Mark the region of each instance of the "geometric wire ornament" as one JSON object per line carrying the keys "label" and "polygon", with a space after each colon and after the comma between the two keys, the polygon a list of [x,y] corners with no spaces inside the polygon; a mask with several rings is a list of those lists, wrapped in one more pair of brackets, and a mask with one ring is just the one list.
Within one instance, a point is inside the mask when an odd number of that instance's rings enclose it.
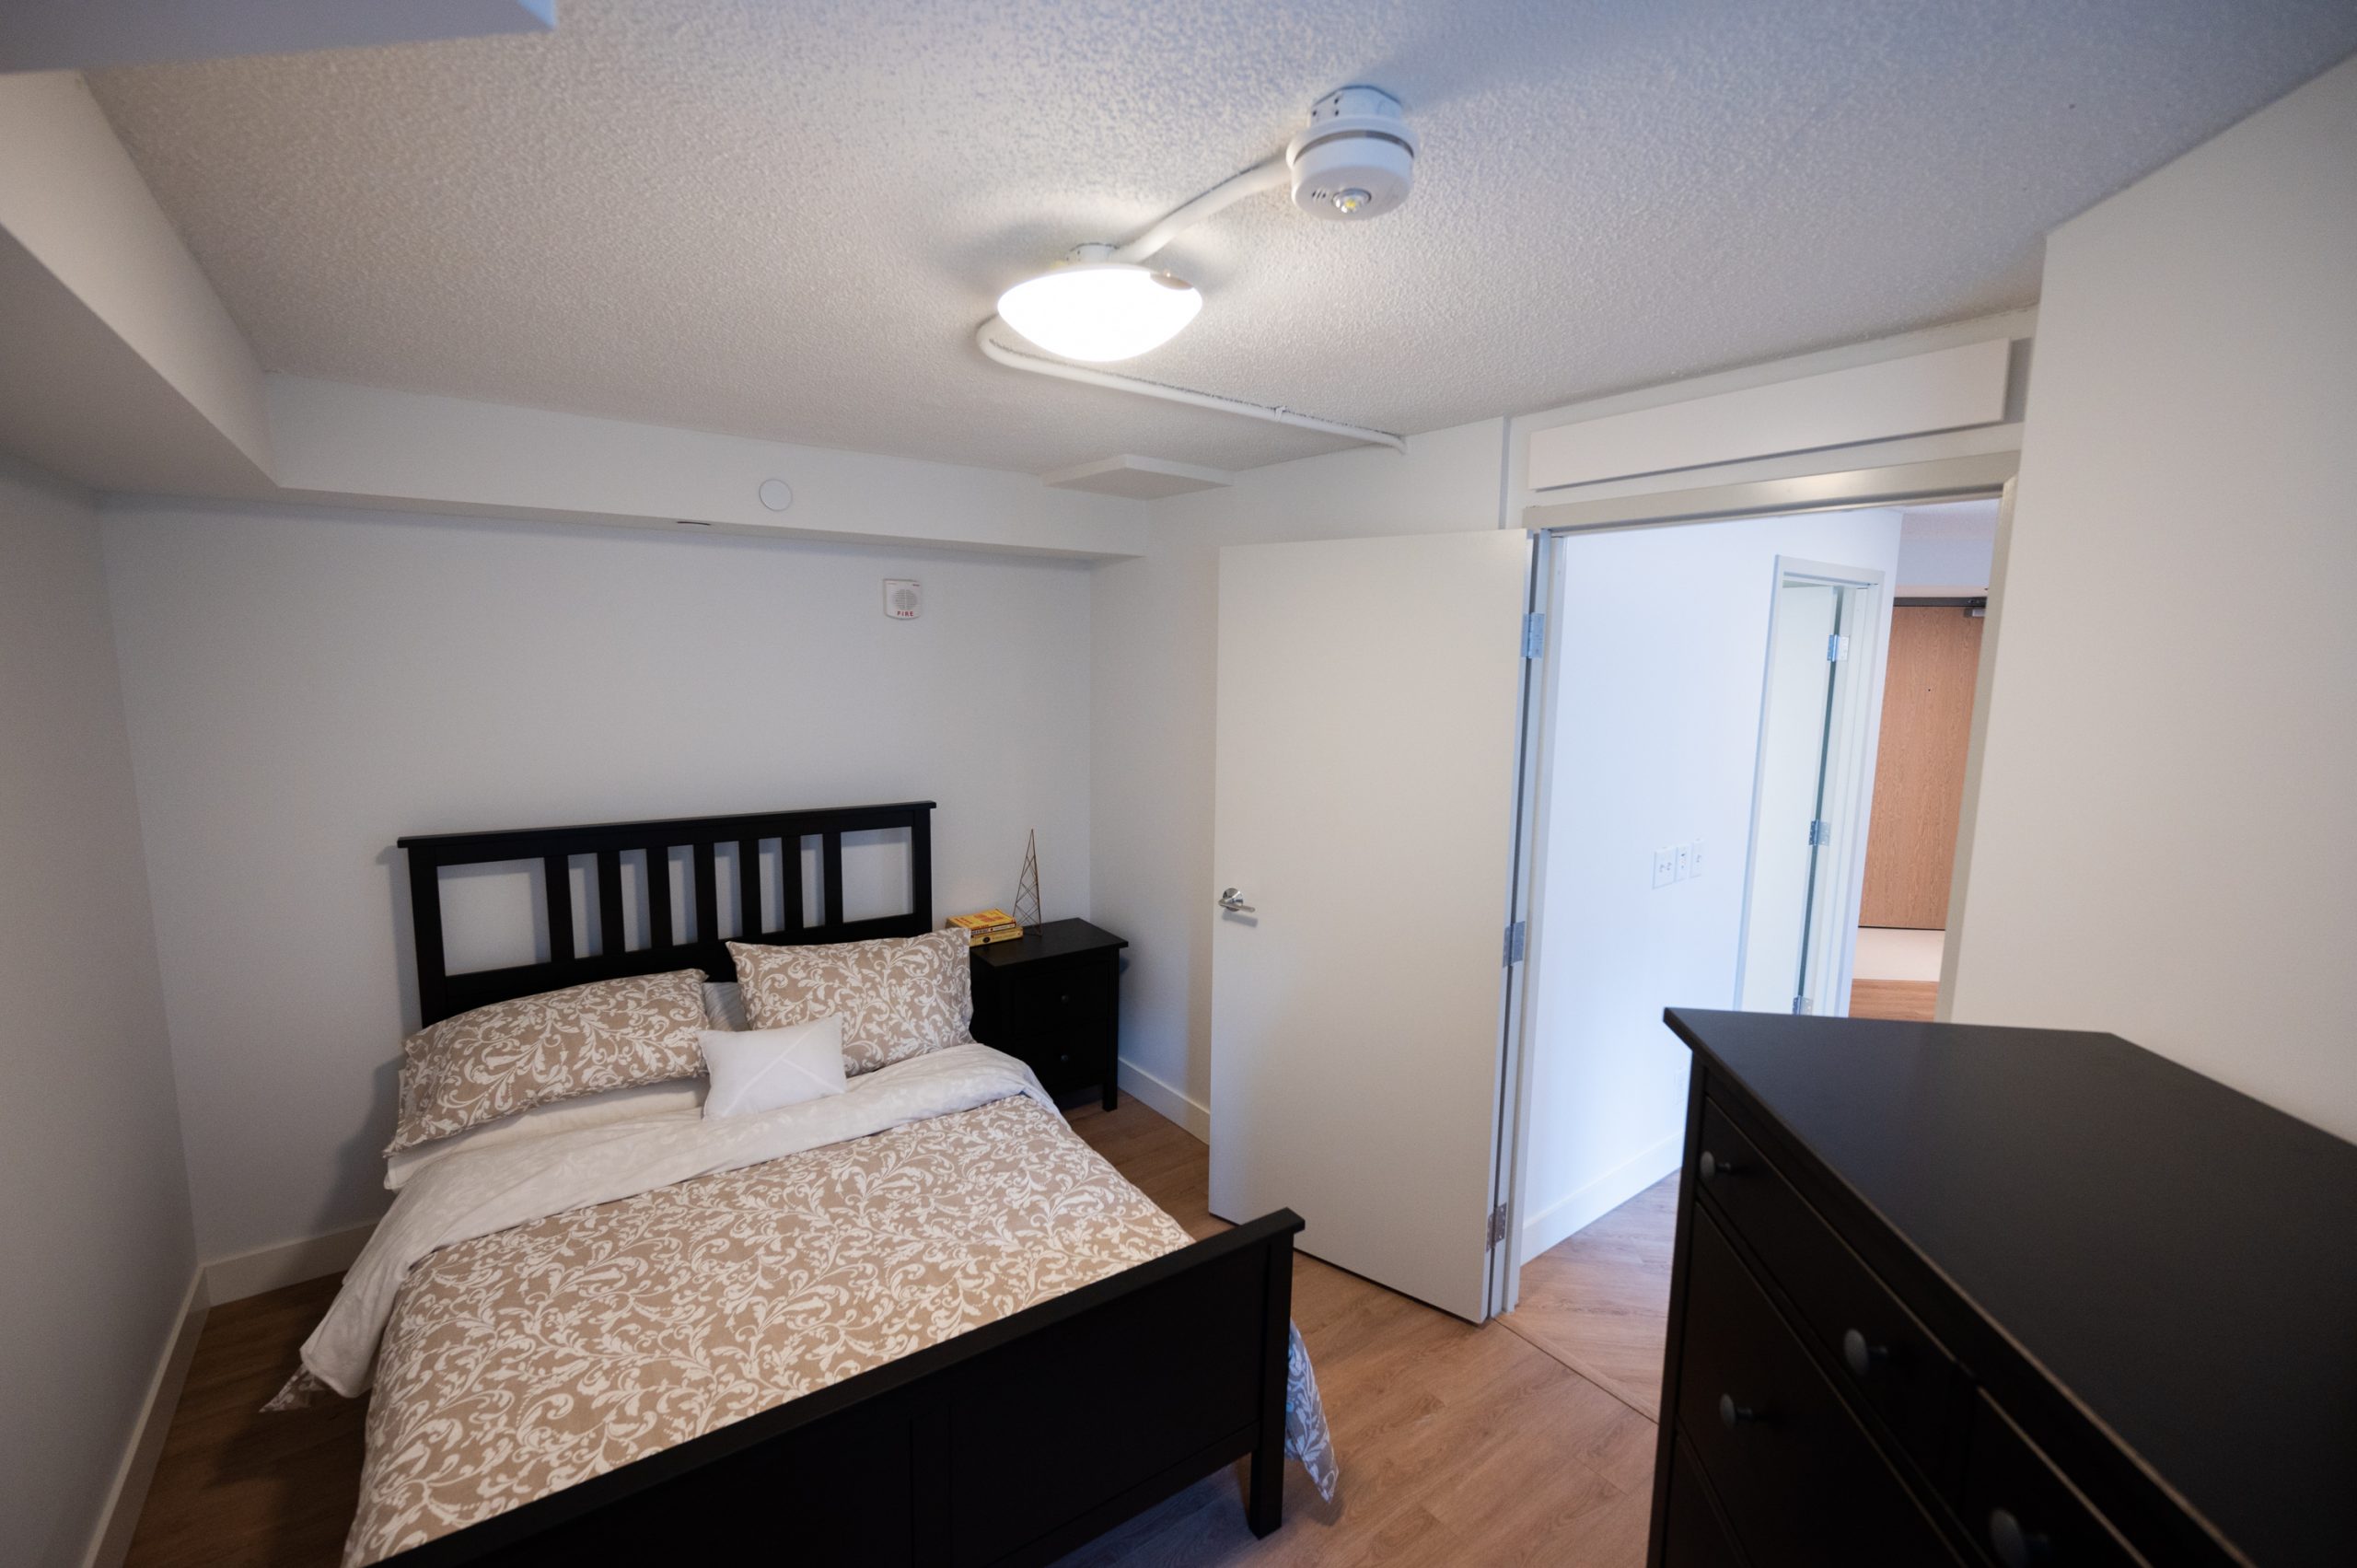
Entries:
{"label": "geometric wire ornament", "polygon": [[1029,834],[1012,912],[1016,923],[1028,931],[1040,923],[1040,893],[1035,829]]}

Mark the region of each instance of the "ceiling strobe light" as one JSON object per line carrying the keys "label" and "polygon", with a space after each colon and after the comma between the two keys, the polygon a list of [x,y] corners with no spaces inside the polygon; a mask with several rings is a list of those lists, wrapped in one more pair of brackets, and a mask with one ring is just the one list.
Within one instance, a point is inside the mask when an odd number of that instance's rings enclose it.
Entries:
{"label": "ceiling strobe light", "polygon": [[1033,344],[1064,358],[1091,364],[1130,359],[1164,344],[1194,319],[1202,306],[1201,292],[1180,279],[1140,265],[1110,260],[1114,249],[1108,244],[1077,247],[1070,261],[1009,289],[998,299],[999,317]]}
{"label": "ceiling strobe light", "polygon": [[1387,93],[1370,87],[1351,87],[1328,95],[1313,108],[1310,124],[1292,140],[1286,154],[1295,203],[1306,215],[1330,219],[1364,219],[1382,215],[1404,203],[1412,186],[1418,139],[1405,122],[1399,103]]}

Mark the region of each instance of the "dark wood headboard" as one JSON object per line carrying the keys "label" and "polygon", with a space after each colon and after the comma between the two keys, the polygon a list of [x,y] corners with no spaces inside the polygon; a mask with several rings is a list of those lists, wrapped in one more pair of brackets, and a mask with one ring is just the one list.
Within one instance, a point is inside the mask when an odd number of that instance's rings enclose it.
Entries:
{"label": "dark wood headboard", "polygon": [[[932,929],[930,801],[862,807],[401,838],[409,868],[421,1021],[425,1027],[478,1006],[591,981],[693,967],[718,981],[735,978],[726,940],[797,946],[920,935]],[[550,958],[545,962],[449,974],[443,931],[440,873],[447,867],[535,861],[542,863]],[[842,916],[842,854],[844,833],[905,828],[910,835],[911,908],[907,913],[852,922]],[[715,876],[715,847],[735,844],[742,923],[757,926],[764,918],[760,846],[765,840],[779,840],[782,880],[778,929],[721,934]],[[575,953],[570,860],[594,856],[598,921],[594,953]],[[644,853],[647,925],[641,947],[625,949],[621,857],[633,850]],[[668,860],[672,849],[692,850],[692,940],[676,941]],[[810,836],[820,840],[820,920],[805,923],[800,841]]]}

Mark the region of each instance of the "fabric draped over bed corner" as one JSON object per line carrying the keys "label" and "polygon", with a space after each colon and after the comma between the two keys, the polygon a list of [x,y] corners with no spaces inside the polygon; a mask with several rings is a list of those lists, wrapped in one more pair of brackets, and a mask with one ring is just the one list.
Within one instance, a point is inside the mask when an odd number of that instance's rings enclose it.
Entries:
{"label": "fabric draped over bed corner", "polygon": [[[377,1388],[367,1418],[367,1459],[344,1562],[366,1564],[1187,1245],[1188,1235],[1069,1130],[1024,1065],[986,1047],[966,1044],[877,1070],[842,1095],[737,1121],[624,1123],[452,1156],[422,1173],[396,1203],[304,1353],[307,1369],[338,1389]],[[1298,1332],[1290,1339],[1286,1444],[1326,1496],[1334,1487],[1333,1450]]]}

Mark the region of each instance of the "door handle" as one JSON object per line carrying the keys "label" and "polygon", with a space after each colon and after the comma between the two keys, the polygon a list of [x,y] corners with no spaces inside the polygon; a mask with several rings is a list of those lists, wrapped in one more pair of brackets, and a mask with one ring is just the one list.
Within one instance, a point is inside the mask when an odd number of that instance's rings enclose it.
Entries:
{"label": "door handle", "polygon": [[1218,907],[1228,912],[1256,912],[1254,906],[1243,902],[1238,889],[1231,887],[1225,889],[1217,900]]}

